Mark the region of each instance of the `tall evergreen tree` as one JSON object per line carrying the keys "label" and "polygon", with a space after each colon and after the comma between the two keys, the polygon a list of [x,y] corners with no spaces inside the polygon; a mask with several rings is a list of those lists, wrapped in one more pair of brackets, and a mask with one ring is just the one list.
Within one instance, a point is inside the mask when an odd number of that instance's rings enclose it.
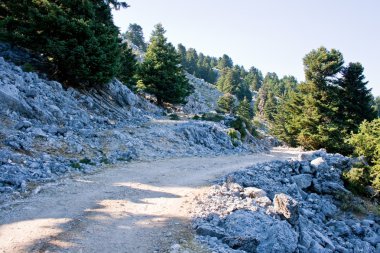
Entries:
{"label": "tall evergreen tree", "polygon": [[129,25],[128,29],[125,34],[125,38],[145,52],[147,48],[144,37],[143,30],[141,26],[135,23]]}
{"label": "tall evergreen tree", "polygon": [[232,59],[227,55],[225,54],[220,58],[219,58],[218,62],[217,67],[219,70],[223,70],[225,68],[231,68],[233,67],[233,63]]}
{"label": "tall evergreen tree", "polygon": [[227,93],[226,93],[218,99],[217,103],[218,107],[219,110],[225,113],[228,113],[233,114],[235,109],[236,99],[233,94]]}
{"label": "tall evergreen tree", "polygon": [[248,84],[251,90],[256,91],[257,91],[261,88],[263,81],[263,76],[261,72],[261,71],[254,67],[251,67],[248,72],[246,76],[244,78],[245,80]]}
{"label": "tall evergreen tree", "polygon": [[139,72],[139,79],[140,77],[139,87],[147,92],[155,95],[157,99],[158,104],[162,105],[163,102],[176,103],[180,103],[184,102],[185,97],[191,93],[192,88],[184,74],[184,72],[180,63],[180,58],[172,44],[168,42],[164,35],[165,35],[165,30],[161,24],[157,24],[150,40],[150,44],[147,50],[144,62],[141,65]]}
{"label": "tall evergreen tree", "polygon": [[135,76],[137,69],[137,60],[136,60],[131,48],[129,47],[127,43],[123,43],[121,46],[121,65],[119,73],[117,76],[120,80],[130,88],[135,89],[136,80]]}
{"label": "tall evergreen tree", "polygon": [[182,67],[185,69],[187,68],[186,53],[186,47],[184,45],[180,44],[178,44],[177,47],[177,51],[180,57]]}
{"label": "tall evergreen tree", "polygon": [[239,103],[239,105],[237,111],[237,115],[249,121],[251,117],[250,114],[250,104],[246,97]]}
{"label": "tall evergreen tree", "polygon": [[338,84],[340,87],[339,93],[341,100],[343,100],[340,104],[340,111],[342,119],[346,122],[344,122],[347,132],[357,132],[359,126],[362,121],[366,119],[366,120],[370,121],[376,117],[376,115],[373,109],[373,103],[374,105],[373,97],[370,90],[366,86],[368,82],[364,81],[365,78],[363,74],[364,69],[360,63],[348,63],[350,64],[342,69],[342,76],[339,80]]}

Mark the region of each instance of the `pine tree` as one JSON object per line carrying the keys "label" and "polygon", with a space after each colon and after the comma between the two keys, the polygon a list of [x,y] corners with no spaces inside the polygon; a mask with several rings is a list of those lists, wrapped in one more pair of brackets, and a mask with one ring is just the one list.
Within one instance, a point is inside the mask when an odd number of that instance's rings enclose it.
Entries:
{"label": "pine tree", "polygon": [[180,63],[180,58],[172,44],[167,42],[167,40],[164,35],[165,31],[162,24],[156,25],[151,37],[149,46],[144,61],[139,69],[139,78],[142,82],[139,82],[139,87],[147,92],[155,95],[157,99],[157,103],[161,105],[165,102],[174,103],[182,103],[187,96],[191,93],[192,88],[184,74],[182,67]]}
{"label": "pine tree", "polygon": [[245,80],[248,84],[251,90],[256,91],[257,91],[261,88],[263,81],[263,77],[261,71],[254,67],[251,67],[248,72],[246,76],[244,78]]}
{"label": "pine tree", "polygon": [[249,121],[251,117],[250,114],[250,104],[246,97],[239,103],[239,105],[237,111],[237,115]]}
{"label": "pine tree", "polygon": [[141,26],[135,23],[129,25],[128,29],[125,34],[125,38],[145,52],[147,48],[144,37],[143,30]]}
{"label": "pine tree", "polygon": [[61,0],[41,1],[30,1],[22,0],[18,1],[4,0],[0,6],[0,14],[3,18],[0,23],[0,38],[44,55],[56,69],[51,75],[65,83],[76,85],[94,86],[106,83],[118,73],[120,66],[119,32],[112,19],[111,6],[116,9],[127,6],[124,2],[114,1],[65,1]]}
{"label": "pine tree", "polygon": [[286,96],[281,99],[277,108],[277,112],[274,114],[274,118],[273,125],[271,131],[273,134],[286,143],[295,148],[298,144],[298,137],[302,129],[300,123],[302,120],[302,110],[304,106],[303,102],[303,98],[298,90],[290,90],[286,95]]}
{"label": "pine tree", "polygon": [[186,49],[184,45],[180,44],[178,44],[177,49],[177,51],[180,57],[182,67],[185,69],[187,69],[188,65],[187,67],[186,54]]}
{"label": "pine tree", "polygon": [[136,81],[135,76],[137,69],[137,60],[136,60],[131,48],[129,47],[127,43],[123,43],[121,46],[121,65],[119,73],[117,76],[120,80],[130,88],[134,90],[135,88]]}
{"label": "pine tree", "polygon": [[218,99],[217,103],[218,105],[218,109],[223,112],[233,114],[233,113],[235,109],[236,98],[231,94],[230,93],[226,93]]}
{"label": "pine tree", "polygon": [[227,55],[225,54],[220,58],[219,59],[217,64],[217,68],[220,70],[223,70],[225,68],[231,68],[233,67],[233,63],[232,59]]}
{"label": "pine tree", "polygon": [[373,109],[373,97],[371,93],[371,90],[366,88],[366,84],[369,83],[364,81],[365,78],[363,74],[364,69],[360,63],[348,63],[350,64],[342,69],[342,76],[339,80],[338,84],[341,88],[339,91],[340,98],[344,99],[341,104],[340,109],[341,116],[345,122],[345,128],[348,133],[353,132],[357,132],[359,126],[362,121],[366,120],[370,121],[376,117],[376,114]]}

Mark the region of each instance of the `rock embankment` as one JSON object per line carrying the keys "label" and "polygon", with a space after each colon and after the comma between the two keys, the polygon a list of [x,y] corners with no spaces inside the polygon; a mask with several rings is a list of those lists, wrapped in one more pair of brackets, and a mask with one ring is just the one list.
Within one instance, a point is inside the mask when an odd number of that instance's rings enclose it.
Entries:
{"label": "rock embankment", "polygon": [[314,152],[302,153],[297,160],[271,162],[258,165],[228,175],[211,188],[207,195],[198,198],[198,204],[194,211],[194,226],[200,242],[207,245],[214,252],[325,252],[364,252],[368,253],[380,252],[380,217],[370,214],[365,217],[357,218],[347,205],[354,209],[356,204],[353,200],[350,192],[346,190],[340,177],[343,170],[350,168],[352,160],[338,154],[327,154],[324,150]]}

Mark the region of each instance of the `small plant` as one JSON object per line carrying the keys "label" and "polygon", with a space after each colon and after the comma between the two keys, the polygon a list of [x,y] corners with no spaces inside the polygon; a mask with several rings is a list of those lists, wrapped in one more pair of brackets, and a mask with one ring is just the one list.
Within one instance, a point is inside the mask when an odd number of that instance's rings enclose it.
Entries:
{"label": "small plant", "polygon": [[194,115],[192,119],[195,120],[199,120],[202,118],[200,116],[196,114],[197,115]]}
{"label": "small plant", "polygon": [[355,168],[355,167],[348,171],[344,172],[343,172],[342,176],[344,181],[347,188],[348,189],[354,193],[362,195],[368,195],[368,193],[366,189],[366,186],[370,184],[370,167],[366,166],[364,166],[359,168]]}
{"label": "small plant", "polygon": [[82,169],[81,165],[79,164],[81,163],[71,163],[70,166],[75,169],[79,169],[78,170]]}
{"label": "small plant", "polygon": [[25,63],[22,67],[22,70],[25,72],[34,72],[36,71],[33,65],[29,63]]}
{"label": "small plant", "polygon": [[108,158],[104,157],[103,156],[100,160],[100,163],[106,164],[110,164],[110,162]]}
{"label": "small plant", "polygon": [[95,163],[90,160],[90,159],[86,157],[86,158],[81,159],[81,160],[78,162],[82,164],[93,165],[93,166],[96,165]]}
{"label": "small plant", "polygon": [[219,122],[223,120],[224,120],[224,116],[220,115],[216,113],[204,113],[203,115],[202,113],[201,119],[207,121]]}
{"label": "small plant", "polygon": [[230,137],[232,139],[239,139],[239,135],[240,135],[235,129],[231,128],[229,129],[228,129],[227,133]]}
{"label": "small plant", "polygon": [[173,113],[171,114],[169,114],[169,119],[172,120],[180,120],[180,118],[177,114]]}

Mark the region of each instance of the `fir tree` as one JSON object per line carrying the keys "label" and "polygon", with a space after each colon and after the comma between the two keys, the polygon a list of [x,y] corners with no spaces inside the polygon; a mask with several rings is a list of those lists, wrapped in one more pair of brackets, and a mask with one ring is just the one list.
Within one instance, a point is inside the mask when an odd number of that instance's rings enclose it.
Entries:
{"label": "fir tree", "polygon": [[139,82],[139,87],[147,92],[155,95],[157,99],[158,104],[162,105],[163,102],[176,103],[180,103],[184,102],[185,97],[191,93],[191,88],[180,64],[180,58],[172,44],[167,42],[167,40],[164,35],[165,31],[162,24],[156,25],[151,37],[149,46],[144,61],[139,69],[139,78],[142,82]]}

